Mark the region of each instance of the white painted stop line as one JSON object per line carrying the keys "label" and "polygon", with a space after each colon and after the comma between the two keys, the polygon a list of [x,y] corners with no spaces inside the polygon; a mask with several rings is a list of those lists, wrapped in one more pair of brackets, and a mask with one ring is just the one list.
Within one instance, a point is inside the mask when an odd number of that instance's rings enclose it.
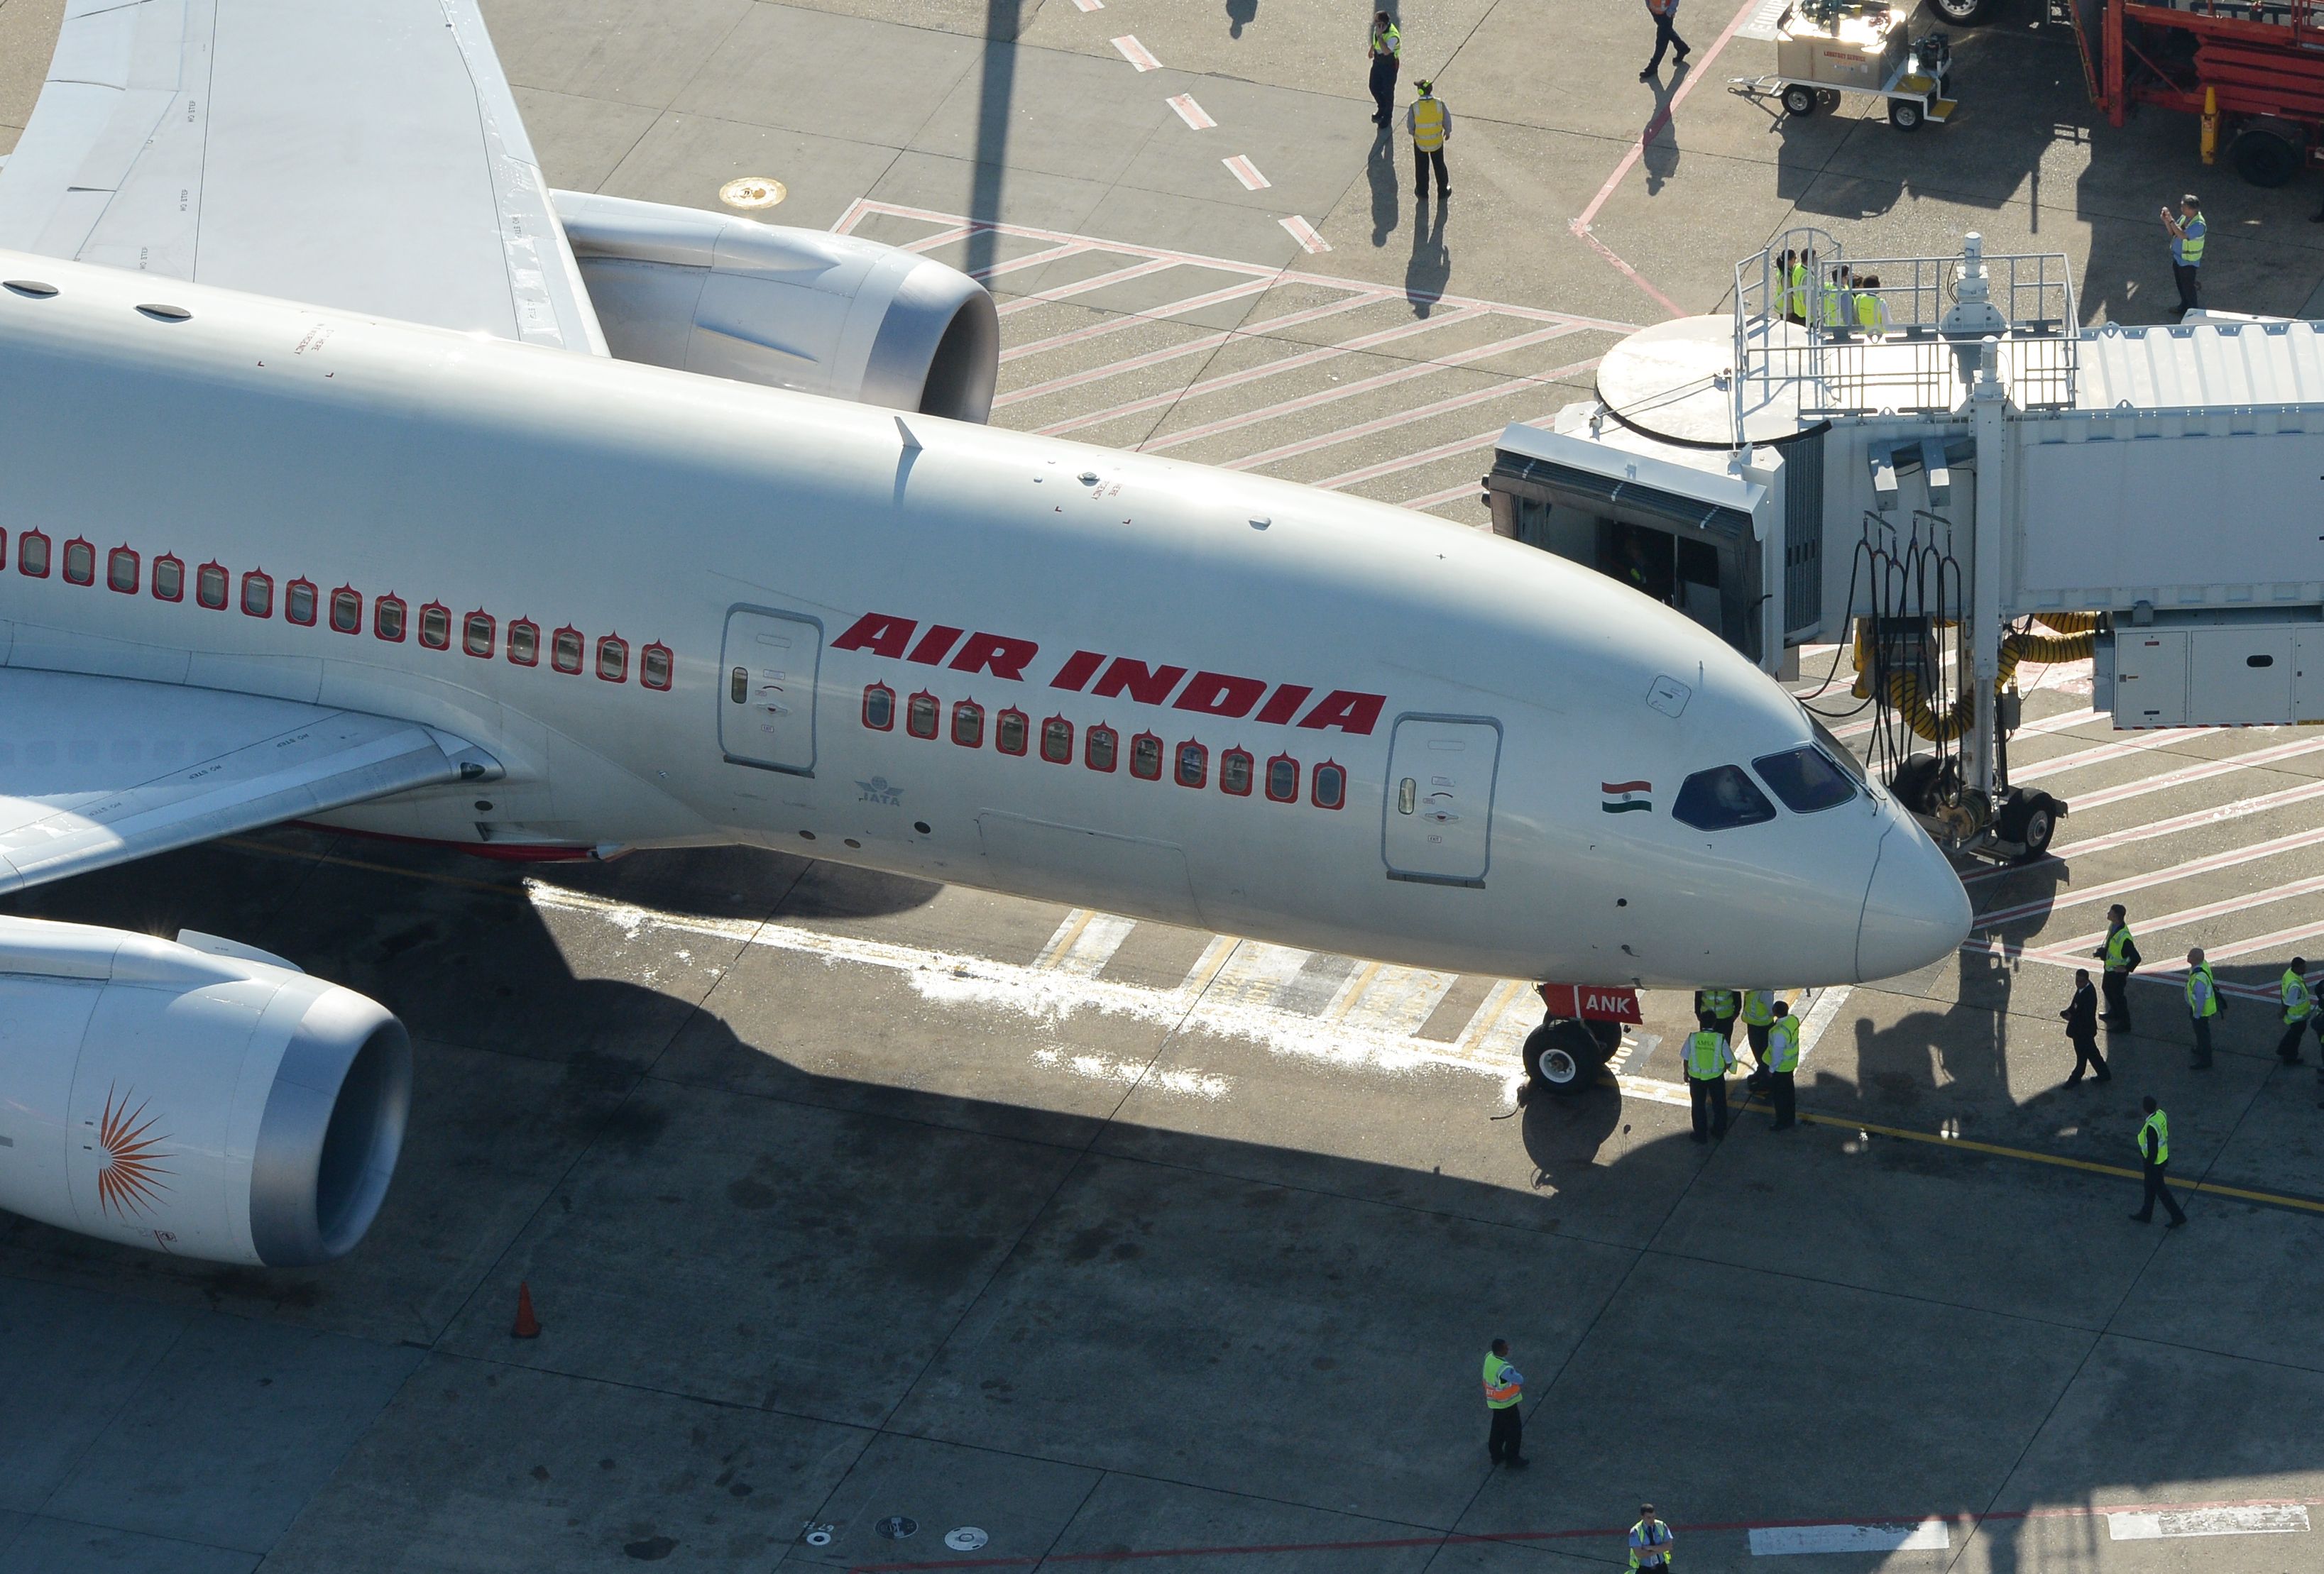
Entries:
{"label": "white painted stop line", "polygon": [[2311,1528],[2306,1506],[2293,1505],[2153,1511],[2109,1512],[2106,1514],[2111,1541],[2139,1541],[2179,1537],[2308,1533]]}
{"label": "white painted stop line", "polygon": [[1928,1519],[1917,1522],[1796,1525],[1751,1529],[1748,1533],[1750,1551],[1756,1556],[1830,1553],[1886,1552],[1910,1550],[1948,1550],[1950,1532],[1945,1520]]}
{"label": "white painted stop line", "polygon": [[1111,41],[1113,46],[1140,73],[1160,68],[1160,61],[1133,35],[1123,35]]}

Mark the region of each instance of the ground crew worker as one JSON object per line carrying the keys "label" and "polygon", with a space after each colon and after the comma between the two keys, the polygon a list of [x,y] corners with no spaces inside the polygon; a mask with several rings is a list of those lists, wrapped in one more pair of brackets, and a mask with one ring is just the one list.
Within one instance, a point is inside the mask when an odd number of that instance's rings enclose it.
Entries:
{"label": "ground crew worker", "polygon": [[2067,1036],[2076,1055],[2076,1064],[2064,1085],[2070,1086],[2080,1083],[2087,1068],[2094,1072],[2097,1082],[2111,1081],[2111,1072],[2097,1049],[2098,991],[2092,987],[2087,969],[2077,969],[2075,991],[2068,1007],[2059,1014],[2065,1020]]}
{"label": "ground crew worker", "polygon": [[2170,240],[2174,278],[2181,301],[2174,315],[2180,317],[2200,307],[2199,271],[2205,253],[2207,230],[2199,198],[2191,192],[2181,198],[2179,214],[2175,217],[2167,206],[2161,210],[2161,217]]}
{"label": "ground crew worker", "polygon": [[2167,1228],[2176,1228],[2185,1222],[2185,1215],[2168,1191],[2166,1183],[2169,1146],[2167,1118],[2153,1096],[2142,1100],[2146,1118],[2138,1131],[2137,1141],[2143,1162],[2143,1202],[2140,1210],[2130,1216],[2135,1222],[2151,1222],[2154,1202],[2159,1199],[2170,1216]]}
{"label": "ground crew worker", "polygon": [[1852,320],[1853,309],[1850,301],[1850,272],[1845,265],[1837,265],[1822,281],[1820,296],[1820,317],[1821,324],[1827,329],[1840,328]]}
{"label": "ground crew worker", "polygon": [[2211,1026],[2223,1003],[2210,968],[2204,961],[2204,952],[2199,947],[2190,950],[2187,958],[2189,971],[2184,991],[2193,1025],[2194,1048],[2190,1069],[2208,1069],[2212,1065],[2213,1051]]}
{"label": "ground crew worker", "polygon": [[1667,1570],[1671,1565],[1671,1550],[1674,1536],[1669,1526],[1655,1517],[1654,1505],[1648,1503],[1640,1505],[1640,1517],[1628,1533],[1629,1567],[1633,1574],[1640,1570]]}
{"label": "ground crew worker", "polygon": [[1646,67],[1638,74],[1640,82],[1650,81],[1659,69],[1666,48],[1674,48],[1674,68],[1682,67],[1690,52],[1690,47],[1675,32],[1674,23],[1679,0],[1645,0],[1655,23],[1655,33],[1654,51]]}
{"label": "ground crew worker", "polygon": [[1482,1368],[1483,1390],[1489,1414],[1489,1455],[1493,1464],[1525,1469],[1530,1462],[1522,1456],[1522,1376],[1508,1359],[1509,1347],[1506,1339],[1497,1338],[1491,1340]]}
{"label": "ground crew worker", "polygon": [[1757,1091],[1766,1085],[1769,1030],[1775,1018],[1775,1000],[1772,990],[1744,990],[1740,996],[1740,1014],[1748,1042],[1753,1055],[1755,1069],[1748,1080],[1748,1085]]}
{"label": "ground crew worker", "polygon": [[2293,957],[2280,980],[2280,996],[2285,1031],[2279,1042],[2277,1055],[2286,1064],[2296,1064],[2301,1063],[2301,1039],[2314,1015],[2313,997],[2306,980],[2304,958]]}
{"label": "ground crew worker", "polygon": [[1775,1118],[1771,1128],[1778,1131],[1791,1128],[1796,1125],[1795,1073],[1799,1059],[1801,1026],[1788,1001],[1775,1003],[1774,1011],[1776,1019],[1769,1028],[1769,1045],[1764,1059]]}
{"label": "ground crew worker", "polygon": [[1386,127],[1390,122],[1397,82],[1400,68],[1400,31],[1387,11],[1378,11],[1369,38],[1370,90],[1377,105],[1373,124]]}
{"label": "ground crew worker", "polygon": [[1885,302],[1877,292],[1882,287],[1878,275],[1867,275],[1857,281],[1853,309],[1856,325],[1859,330],[1874,337],[1884,336],[1891,326]]}
{"label": "ground crew worker", "polygon": [[1804,326],[1806,318],[1809,281],[1814,267],[1813,253],[1803,251],[1795,254],[1787,253],[1792,259],[1786,276],[1785,315],[1788,321]]}
{"label": "ground crew worker", "polygon": [[2126,922],[2126,908],[2118,903],[2107,908],[2108,929],[2105,942],[2092,954],[2103,961],[2102,990],[2105,1007],[2102,1021],[2109,1027],[2126,1032],[2132,1029],[2126,985],[2130,975],[2143,961]]}
{"label": "ground crew worker", "polygon": [[1728,1118],[1725,1076],[1736,1063],[1728,1037],[1714,1029],[1702,1028],[1688,1037],[1684,1055],[1692,1119],[1692,1141],[1699,1145],[1726,1135]]}
{"label": "ground crew worker", "polygon": [[1706,987],[1696,990],[1694,1008],[1699,1026],[1712,1027],[1723,1036],[1730,1037],[1739,1005],[1736,990],[1723,987]]}
{"label": "ground crew worker", "polygon": [[1449,108],[1433,94],[1433,83],[1425,78],[1416,81],[1417,99],[1406,111],[1406,127],[1413,139],[1416,161],[1416,198],[1425,202],[1429,196],[1429,177],[1432,165],[1441,197],[1449,197],[1451,190],[1443,149],[1452,129]]}

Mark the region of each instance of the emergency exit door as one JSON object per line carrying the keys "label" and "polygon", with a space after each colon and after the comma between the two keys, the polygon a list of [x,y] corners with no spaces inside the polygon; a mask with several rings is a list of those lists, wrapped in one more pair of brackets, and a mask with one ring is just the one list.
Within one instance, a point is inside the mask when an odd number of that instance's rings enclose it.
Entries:
{"label": "emergency exit door", "polygon": [[724,636],[719,737],[726,761],[806,776],[812,775],[815,762],[814,700],[822,636],[820,625],[811,620],[755,609],[739,608],[730,612]]}
{"label": "emergency exit door", "polygon": [[1500,734],[1499,723],[1487,719],[1406,715],[1395,723],[1385,808],[1384,856],[1389,879],[1481,888],[1489,861],[1489,823]]}

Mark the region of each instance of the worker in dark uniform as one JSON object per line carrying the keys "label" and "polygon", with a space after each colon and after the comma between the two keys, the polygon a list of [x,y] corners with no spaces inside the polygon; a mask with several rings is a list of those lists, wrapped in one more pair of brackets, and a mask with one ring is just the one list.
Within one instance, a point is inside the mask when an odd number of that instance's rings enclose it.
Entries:
{"label": "worker in dark uniform", "polygon": [[1775,1018],[1775,1003],[1772,990],[1747,989],[1740,991],[1740,1017],[1753,1058],[1753,1069],[1747,1080],[1747,1086],[1755,1092],[1766,1091],[1768,1073],[1767,1064],[1770,1029]]}
{"label": "worker in dark uniform", "polygon": [[1675,32],[1674,22],[1680,0],[1645,0],[1654,22],[1655,32],[1654,51],[1647,65],[1639,74],[1640,82],[1651,81],[1659,70],[1666,49],[1674,49],[1674,67],[1683,67],[1690,51],[1690,47]]}
{"label": "worker in dark uniform", "polygon": [[1773,1007],[1775,1019],[1768,1031],[1769,1045],[1761,1062],[1766,1072],[1768,1091],[1774,1110],[1773,1130],[1790,1129],[1796,1125],[1795,1073],[1799,1059],[1801,1026],[1788,1001],[1777,1001]]}
{"label": "worker in dark uniform", "polygon": [[1492,1463],[1512,1468],[1526,1468],[1530,1462],[1522,1455],[1522,1376],[1508,1360],[1509,1346],[1504,1338],[1491,1340],[1482,1368],[1483,1391],[1489,1414],[1489,1455]]}
{"label": "worker in dark uniform", "polygon": [[2168,1191],[2166,1183],[2169,1146],[2167,1118],[2152,1095],[2142,1100],[2145,1118],[2138,1131],[2137,1141],[2143,1162],[2144,1195],[2141,1210],[2129,1217],[2141,1223],[2151,1222],[2154,1204],[2159,1198],[2170,1217],[2167,1228],[2176,1228],[2186,1222],[2184,1213]]}
{"label": "worker in dark uniform", "polygon": [[1692,1126],[1691,1140],[1699,1145],[1724,1137],[1729,1124],[1725,1077],[1736,1063],[1728,1036],[1711,1028],[1700,1028],[1687,1039],[1684,1054],[1684,1069],[1689,1089]]}
{"label": "worker in dark uniform", "polygon": [[2294,956],[2280,980],[2280,999],[2285,1030],[2278,1044],[2278,1057],[2286,1064],[2301,1063],[2301,1040],[2315,1015],[2313,994],[2305,977],[2305,959]]}
{"label": "worker in dark uniform", "polygon": [[2076,1064],[2064,1084],[2072,1087],[2082,1080],[2087,1068],[2099,1082],[2111,1080],[2111,1073],[2097,1047],[2098,998],[2087,969],[2077,969],[2075,991],[2068,1007],[2060,1013],[2064,1021],[2066,1033],[2076,1055]]}
{"label": "worker in dark uniform", "polygon": [[1696,990],[1694,1007],[1699,1025],[1717,1031],[1722,1037],[1730,1039],[1739,1009],[1739,999],[1737,990],[1725,987],[1708,987]]}
{"label": "worker in dark uniform", "polygon": [[2126,922],[2126,908],[2118,903],[2107,909],[2108,929],[2104,943],[2092,954],[2103,962],[2102,988],[2105,1007],[2102,1020],[2110,1028],[2128,1033],[2132,1026],[2126,995],[2126,981],[2143,960]]}
{"label": "worker in dark uniform", "polygon": [[1400,31],[1387,11],[1377,11],[1368,44],[1370,91],[1378,106],[1373,123],[1381,126],[1389,125],[1400,66]]}

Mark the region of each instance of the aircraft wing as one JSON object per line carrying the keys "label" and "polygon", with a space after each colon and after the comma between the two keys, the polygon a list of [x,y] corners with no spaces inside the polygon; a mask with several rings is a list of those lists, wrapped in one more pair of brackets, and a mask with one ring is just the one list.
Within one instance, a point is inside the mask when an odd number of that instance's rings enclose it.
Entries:
{"label": "aircraft wing", "polygon": [[283,700],[122,678],[0,667],[0,894],[240,832],[425,786],[497,777],[500,768],[489,756],[436,729],[383,717]]}
{"label": "aircraft wing", "polygon": [[14,152],[0,168],[0,247],[152,272],[297,301],[603,354],[605,344],[498,60],[473,0],[69,0],[46,84]]}

